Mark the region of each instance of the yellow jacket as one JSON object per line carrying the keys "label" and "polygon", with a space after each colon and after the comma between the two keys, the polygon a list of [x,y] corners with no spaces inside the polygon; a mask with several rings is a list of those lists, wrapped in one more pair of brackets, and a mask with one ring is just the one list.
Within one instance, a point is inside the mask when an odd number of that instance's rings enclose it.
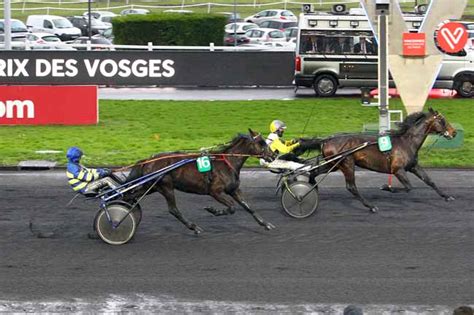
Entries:
{"label": "yellow jacket", "polygon": [[266,141],[272,151],[280,154],[284,154],[292,152],[295,149],[301,144],[298,143],[294,143],[293,145],[292,141],[285,141],[285,143],[282,142],[279,136],[275,133],[270,133],[268,136]]}

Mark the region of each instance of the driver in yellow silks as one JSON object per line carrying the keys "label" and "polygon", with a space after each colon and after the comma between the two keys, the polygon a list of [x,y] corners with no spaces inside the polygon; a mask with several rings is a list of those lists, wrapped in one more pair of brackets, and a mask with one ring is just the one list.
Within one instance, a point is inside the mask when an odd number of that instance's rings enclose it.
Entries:
{"label": "driver in yellow silks", "polygon": [[294,150],[301,145],[297,140],[293,139],[288,141],[283,142],[281,138],[286,128],[287,128],[285,123],[279,120],[273,120],[270,125],[270,133],[265,141],[272,151],[277,153],[278,155],[277,159],[269,163],[264,161],[263,159],[260,161],[261,165],[274,169],[285,169],[294,170],[302,168],[303,170],[305,165],[297,162],[299,161],[295,155],[290,153]]}

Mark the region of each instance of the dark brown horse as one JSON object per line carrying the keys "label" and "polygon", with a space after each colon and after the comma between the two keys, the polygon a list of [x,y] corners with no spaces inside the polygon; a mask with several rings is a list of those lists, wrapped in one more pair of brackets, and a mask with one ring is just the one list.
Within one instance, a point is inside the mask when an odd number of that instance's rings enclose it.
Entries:
{"label": "dark brown horse", "polygon": [[[412,186],[406,172],[411,172],[432,188],[448,202],[455,199],[441,191],[418,163],[418,152],[426,138],[428,134],[438,134],[450,139],[456,136],[456,131],[446,120],[442,115],[430,108],[428,113],[419,112],[409,115],[399,126],[398,130],[390,131],[392,146],[392,150],[386,153],[379,151],[377,144],[377,135],[363,134],[346,134],[336,135],[323,139],[301,139],[303,149],[316,149],[321,150],[323,157],[327,158],[356,147],[366,142],[370,142],[370,145],[346,157],[334,170],[340,169],[344,175],[347,189],[360,201],[374,213],[379,209],[361,196],[355,183],[355,165],[377,172],[392,174],[401,182],[404,188],[393,188],[386,185],[381,189],[393,192],[412,190]],[[314,170],[310,175],[310,181],[314,183],[316,176],[329,170],[331,165]]]}
{"label": "dark brown horse", "polygon": [[[204,209],[216,216],[232,214],[235,212],[234,205],[234,200],[253,216],[257,223],[269,230],[275,227],[267,222],[243,200],[240,184],[239,174],[242,167],[249,156],[260,157],[272,161],[274,153],[270,150],[262,136],[249,129],[250,135],[237,135],[230,143],[208,153],[212,158],[212,171],[207,173],[199,173],[195,162],[184,165],[166,174],[155,186],[151,187],[152,184],[147,184],[133,192],[128,198],[133,199],[151,189],[148,193],[159,192],[165,197],[168,205],[169,212],[188,228],[198,234],[203,231],[199,226],[185,218],[177,208],[174,189],[190,193],[211,196],[220,203],[225,205],[226,209],[216,209],[209,207]],[[148,174],[185,159],[198,157],[200,154],[183,154],[183,152],[170,152],[156,155],[149,160],[139,161],[132,169],[129,180]]]}

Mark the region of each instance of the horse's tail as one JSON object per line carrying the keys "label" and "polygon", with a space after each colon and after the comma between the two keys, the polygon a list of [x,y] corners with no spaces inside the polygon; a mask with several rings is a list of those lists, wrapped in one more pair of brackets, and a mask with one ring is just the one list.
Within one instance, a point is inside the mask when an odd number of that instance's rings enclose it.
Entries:
{"label": "horse's tail", "polygon": [[323,144],[325,139],[314,137],[316,138],[300,138],[299,140],[300,146],[295,149],[294,153],[298,155],[305,153],[307,151],[317,150],[321,150]]}

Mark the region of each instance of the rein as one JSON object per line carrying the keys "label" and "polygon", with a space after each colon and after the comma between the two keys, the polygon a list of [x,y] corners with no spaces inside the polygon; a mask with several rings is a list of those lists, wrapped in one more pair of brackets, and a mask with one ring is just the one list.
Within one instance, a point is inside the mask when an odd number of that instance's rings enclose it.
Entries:
{"label": "rein", "polygon": [[187,154],[178,154],[166,156],[162,156],[138,163],[122,167],[114,170],[114,172],[119,172],[127,170],[133,167],[138,166],[144,165],[161,160],[183,157],[198,157],[203,155],[213,157],[222,157],[221,161],[223,161],[230,167],[235,171],[235,169],[231,166],[229,161],[225,158],[226,156],[231,157],[251,157],[262,158],[263,155],[248,154],[228,153],[213,153],[209,154],[193,153],[189,153]]}

